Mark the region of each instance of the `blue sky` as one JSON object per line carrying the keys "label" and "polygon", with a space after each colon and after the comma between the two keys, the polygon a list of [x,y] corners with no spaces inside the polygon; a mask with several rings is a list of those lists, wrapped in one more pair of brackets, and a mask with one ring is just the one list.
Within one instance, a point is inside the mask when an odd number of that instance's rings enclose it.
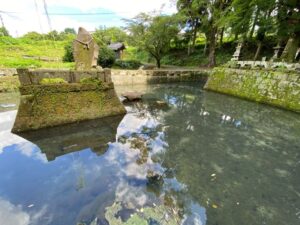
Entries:
{"label": "blue sky", "polygon": [[[45,0],[47,5],[48,11],[50,15],[51,27],[61,32],[66,27],[71,27],[76,29],[80,26],[84,27],[88,30],[92,31],[100,26],[104,26],[108,27],[113,26],[120,26],[124,25],[122,18],[131,18],[142,12],[150,12],[154,10],[161,11],[162,13],[169,14],[176,12],[175,0]],[[11,35],[15,36],[19,36],[31,31],[36,31],[42,33],[50,32],[50,30],[44,8],[43,0],[9,0],[9,1],[0,1],[0,12],[2,16],[4,24],[8,29]],[[56,14],[81,14],[79,15],[53,15]],[[15,13],[3,13],[1,11],[12,12],[17,12]]]}

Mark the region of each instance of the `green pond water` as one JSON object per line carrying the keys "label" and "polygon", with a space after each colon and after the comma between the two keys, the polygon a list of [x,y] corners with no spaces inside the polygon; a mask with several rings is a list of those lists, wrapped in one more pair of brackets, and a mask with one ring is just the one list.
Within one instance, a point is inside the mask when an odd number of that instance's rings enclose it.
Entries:
{"label": "green pond water", "polygon": [[[232,225],[300,225],[300,115],[295,113],[218,94],[204,91],[200,83],[194,84],[183,84],[116,87],[118,93],[130,90],[136,90],[145,93],[143,101],[125,104],[128,112],[125,116],[109,118],[26,133],[20,136],[10,133],[17,111],[7,111],[7,106],[0,115],[0,224],[11,225],[103,225],[135,224]],[[3,100],[0,95],[0,104],[17,104],[17,101]]]}

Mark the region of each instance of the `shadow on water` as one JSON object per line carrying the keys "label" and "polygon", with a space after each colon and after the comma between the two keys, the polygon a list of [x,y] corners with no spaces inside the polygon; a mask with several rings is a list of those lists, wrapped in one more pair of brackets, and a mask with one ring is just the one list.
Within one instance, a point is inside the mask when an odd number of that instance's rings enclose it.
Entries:
{"label": "shadow on water", "polygon": [[102,120],[22,134],[30,142],[10,133],[8,123],[12,124],[15,113],[4,112],[0,117],[0,139],[5,141],[0,143],[0,211],[6,219],[6,225],[54,225],[77,224],[93,225],[106,224],[116,225],[127,224],[239,225],[244,224],[258,225],[265,224],[298,224],[300,220],[300,185],[299,181],[300,165],[300,118],[298,114],[214,93],[202,91],[201,84],[175,84],[171,85],[136,86],[132,87],[116,87],[118,93],[133,90],[144,92],[143,101],[126,104],[127,113],[124,118]]}
{"label": "shadow on water", "polygon": [[118,126],[122,120],[124,116],[121,116],[108,117],[104,119],[99,119],[87,121],[76,123],[55,127],[45,129],[41,129],[37,131],[31,131],[22,133],[18,133],[17,135],[38,146],[42,153],[46,155],[48,161],[56,160],[56,157],[89,148],[98,155],[102,154],[107,150],[109,142],[115,142],[117,130]]}

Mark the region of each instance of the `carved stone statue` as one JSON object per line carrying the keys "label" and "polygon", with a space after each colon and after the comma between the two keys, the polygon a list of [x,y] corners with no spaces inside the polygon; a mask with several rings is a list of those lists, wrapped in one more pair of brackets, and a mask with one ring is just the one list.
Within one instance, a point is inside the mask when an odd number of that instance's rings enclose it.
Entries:
{"label": "carved stone statue", "polygon": [[95,42],[92,37],[90,33],[83,28],[81,26],[78,31],[78,34],[76,38],[73,43],[74,52],[73,53],[75,62],[75,66],[76,70],[89,70],[94,67],[97,67],[97,62],[99,51],[99,47]]}

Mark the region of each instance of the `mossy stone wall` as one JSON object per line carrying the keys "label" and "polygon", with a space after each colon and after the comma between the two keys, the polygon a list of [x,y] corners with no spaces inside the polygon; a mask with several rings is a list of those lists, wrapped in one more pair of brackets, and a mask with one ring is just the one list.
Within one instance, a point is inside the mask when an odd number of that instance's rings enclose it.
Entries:
{"label": "mossy stone wall", "polygon": [[21,96],[19,109],[13,129],[13,132],[21,132],[31,130],[36,130],[41,128],[54,126],[86,120],[118,115],[126,113],[124,106],[120,102],[116,94],[112,84],[102,87],[89,84],[66,84],[62,85],[39,85],[25,86],[20,88]]}
{"label": "mossy stone wall", "polygon": [[[75,122],[125,114],[126,110],[115,93],[114,86],[111,80],[110,70],[103,70],[99,71],[95,70],[89,71],[59,70],[18,70],[19,74],[19,78],[21,85],[19,89],[21,94],[18,112],[12,132],[16,133],[43,128],[56,126]],[[41,82],[44,79],[63,79],[64,83],[54,84],[45,84]],[[84,79],[90,82],[80,82]]]}
{"label": "mossy stone wall", "polygon": [[215,68],[209,77],[204,89],[214,91],[239,97],[254,101],[268,104],[290,110],[300,113],[300,73],[287,71],[283,72],[279,71],[254,70],[230,69],[226,68]]}

